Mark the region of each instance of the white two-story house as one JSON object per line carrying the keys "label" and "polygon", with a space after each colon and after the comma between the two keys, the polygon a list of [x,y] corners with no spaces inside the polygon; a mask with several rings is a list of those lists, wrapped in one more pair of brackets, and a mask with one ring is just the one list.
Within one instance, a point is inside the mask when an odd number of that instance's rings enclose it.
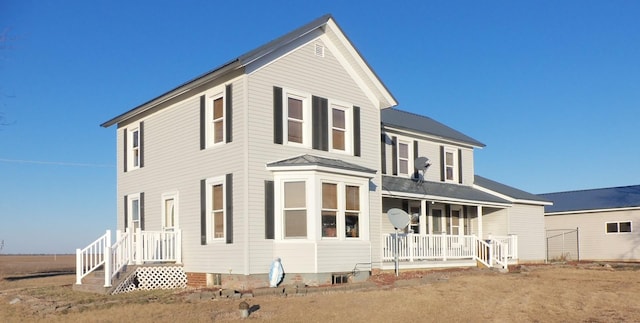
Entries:
{"label": "white two-story house", "polygon": [[[428,118],[390,109],[398,103],[330,15],[326,15],[105,122],[102,127],[117,127],[117,236],[113,242],[109,232],[85,249],[78,250],[78,285],[89,271],[105,266],[105,286],[111,286],[124,266],[176,262],[186,274],[187,284],[194,286],[218,286],[248,289],[268,285],[267,276],[272,260],[280,258],[285,274],[284,281],[313,285],[365,279],[371,271],[390,267],[392,243],[389,233],[395,232],[385,215],[388,208],[400,208],[416,217],[397,239],[403,265],[422,267],[472,265],[493,260],[479,255],[490,249],[497,259],[514,261],[518,258],[535,261],[544,260],[543,199],[474,175],[472,152],[483,144]],[[431,167],[415,171],[414,161],[418,157],[430,158]]]}

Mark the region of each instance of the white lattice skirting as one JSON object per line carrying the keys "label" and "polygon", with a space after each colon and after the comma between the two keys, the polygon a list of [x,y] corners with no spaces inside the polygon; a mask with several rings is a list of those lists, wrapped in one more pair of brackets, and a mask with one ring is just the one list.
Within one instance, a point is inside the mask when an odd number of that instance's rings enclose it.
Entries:
{"label": "white lattice skirting", "polygon": [[136,269],[135,273],[126,278],[123,282],[119,284],[112,294],[117,294],[130,292],[136,290],[170,289],[186,288],[187,280],[186,274],[181,266],[157,266],[152,267],[140,267]]}

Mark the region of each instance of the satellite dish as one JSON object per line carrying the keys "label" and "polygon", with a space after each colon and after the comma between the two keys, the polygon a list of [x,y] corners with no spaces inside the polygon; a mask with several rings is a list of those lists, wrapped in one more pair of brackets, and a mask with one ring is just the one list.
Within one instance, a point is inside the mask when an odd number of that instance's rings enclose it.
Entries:
{"label": "satellite dish", "polygon": [[397,229],[404,229],[410,223],[411,219],[411,217],[403,210],[396,208],[392,208],[387,211],[387,215],[392,225]]}
{"label": "satellite dish", "polygon": [[429,166],[431,165],[428,158],[426,157],[419,157],[414,160],[414,166],[416,170],[419,170],[426,171]]}

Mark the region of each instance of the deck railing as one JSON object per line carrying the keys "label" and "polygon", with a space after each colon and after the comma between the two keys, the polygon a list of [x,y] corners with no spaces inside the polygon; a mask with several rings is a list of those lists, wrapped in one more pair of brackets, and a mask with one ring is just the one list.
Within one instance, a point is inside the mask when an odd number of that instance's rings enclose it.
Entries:
{"label": "deck railing", "polygon": [[181,263],[181,231],[142,231],[138,229],[135,233],[128,231],[124,232],[118,231],[116,244],[111,245],[111,231],[107,230],[104,235],[85,248],[76,250],[77,265],[76,272],[76,284],[81,284],[83,277],[104,265],[105,287],[110,287],[112,278],[116,276],[123,267],[130,264],[140,264],[152,262],[170,262]]}
{"label": "deck railing", "polygon": [[446,261],[450,259],[476,259],[490,268],[498,264],[504,268],[510,259],[517,259],[517,236],[513,235],[505,236],[492,236],[487,240],[481,240],[474,235],[448,235],[444,234],[436,235],[422,235],[410,233],[399,233],[397,241],[397,249],[395,233],[383,234],[383,247],[382,253],[383,261],[393,261],[395,257],[394,249],[398,251],[398,257],[400,261],[404,261],[437,260]]}

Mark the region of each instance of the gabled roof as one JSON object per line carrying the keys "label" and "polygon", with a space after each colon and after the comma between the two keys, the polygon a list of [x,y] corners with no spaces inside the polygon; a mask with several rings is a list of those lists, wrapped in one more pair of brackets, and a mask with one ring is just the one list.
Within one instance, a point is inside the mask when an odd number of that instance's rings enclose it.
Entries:
{"label": "gabled roof", "polygon": [[562,192],[539,194],[542,197],[553,201],[554,205],[545,207],[545,213],[551,213],[577,211],[585,211],[636,207],[640,207],[640,184],[633,186],[629,186],[605,188]]}
{"label": "gabled roof", "polygon": [[464,134],[428,117],[392,108],[390,109],[385,109],[381,111],[381,119],[383,126],[392,127],[411,131],[415,131],[427,134],[439,138],[456,141],[478,147],[484,147],[486,145]]}
{"label": "gabled roof", "polygon": [[385,107],[397,105],[397,101],[363,57],[340,28],[330,14],[327,14],[272,41],[239,56],[193,79],[188,81],[169,91],[101,124],[102,127],[108,127],[141,113],[158,104],[165,102],[198,86],[217,78],[230,72],[244,67],[259,59],[264,57],[319,29],[325,31],[329,29],[343,41],[348,53],[354,56],[353,61],[360,66],[361,73],[358,74],[367,78],[370,85],[371,83],[378,93],[377,98],[384,102]]}
{"label": "gabled roof", "polygon": [[533,194],[486,178],[475,174],[474,179],[474,185],[476,185],[486,189],[511,198],[515,200],[522,201],[541,202],[547,204],[549,204],[551,201],[539,195]]}
{"label": "gabled roof", "polygon": [[489,204],[501,206],[509,206],[513,203],[507,200],[474,188],[470,186],[427,181],[419,182],[406,178],[391,176],[383,176],[382,181],[382,191],[383,195],[389,196],[395,193],[407,193],[442,201],[457,201],[462,203],[479,204]]}
{"label": "gabled roof", "polygon": [[311,166],[325,168],[329,168],[374,174],[378,171],[369,168],[340,160],[306,154],[304,155],[298,156],[278,161],[272,162],[267,164],[268,169],[296,167],[306,167]]}

